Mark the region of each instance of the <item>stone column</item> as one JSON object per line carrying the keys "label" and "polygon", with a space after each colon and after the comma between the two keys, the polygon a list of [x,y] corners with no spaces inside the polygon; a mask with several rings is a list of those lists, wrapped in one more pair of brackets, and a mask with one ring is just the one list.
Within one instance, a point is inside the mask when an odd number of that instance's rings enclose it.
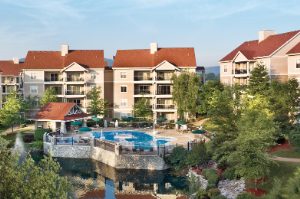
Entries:
{"label": "stone column", "polygon": [[67,133],[65,121],[62,121],[61,124],[61,128],[60,129],[61,133],[65,134],[66,133]]}

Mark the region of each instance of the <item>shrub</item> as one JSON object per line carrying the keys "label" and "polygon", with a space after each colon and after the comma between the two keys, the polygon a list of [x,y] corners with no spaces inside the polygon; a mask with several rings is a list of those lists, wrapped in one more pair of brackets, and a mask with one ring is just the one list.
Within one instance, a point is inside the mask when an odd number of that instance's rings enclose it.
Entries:
{"label": "shrub", "polygon": [[235,169],[233,168],[228,168],[222,173],[224,174],[222,174],[225,179],[227,179],[231,180],[236,179],[237,175],[235,173]]}
{"label": "shrub", "polygon": [[298,124],[295,129],[294,127],[294,129],[290,131],[289,135],[289,139],[290,141],[295,147],[300,148],[300,127]]}
{"label": "shrub", "polygon": [[225,196],[221,195],[216,195],[218,196],[214,196],[209,199],[227,199]]}
{"label": "shrub", "polygon": [[170,156],[167,157],[167,161],[170,165],[170,166],[176,170],[184,168],[186,165],[186,159],[188,152],[187,150],[180,146],[179,147],[175,147],[170,155]]}
{"label": "shrub", "polygon": [[199,199],[209,199],[209,197],[206,190],[200,188],[197,192],[196,194],[196,198]]}
{"label": "shrub", "polygon": [[23,140],[25,143],[29,143],[33,141],[35,138],[34,139],[34,134],[24,134],[23,136]]}
{"label": "shrub", "polygon": [[249,193],[245,192],[241,193],[237,196],[237,198],[235,199],[255,199],[256,197]]}
{"label": "shrub", "polygon": [[216,170],[212,169],[206,169],[202,171],[204,172],[203,173],[205,177],[208,181],[208,185],[207,187],[208,189],[213,188],[215,188],[217,185],[219,178],[217,174]]}
{"label": "shrub", "polygon": [[220,195],[220,192],[218,188],[212,188],[207,191],[209,197],[212,198]]}
{"label": "shrub", "polygon": [[40,129],[36,129],[34,135],[34,140],[37,141],[42,141],[43,139],[43,137],[44,133],[49,132],[51,131],[48,129],[42,129],[38,128]]}
{"label": "shrub", "polygon": [[31,148],[37,149],[38,150],[42,150],[43,148],[43,141],[35,141],[31,144]]}
{"label": "shrub", "polygon": [[190,167],[191,166],[199,165],[207,163],[210,159],[210,156],[207,151],[206,147],[204,143],[200,143],[195,145],[194,145],[191,151],[188,155],[187,159],[187,163]]}
{"label": "shrub", "polygon": [[92,127],[96,125],[96,121],[92,120],[93,119],[88,119],[87,121],[87,125],[88,127]]}

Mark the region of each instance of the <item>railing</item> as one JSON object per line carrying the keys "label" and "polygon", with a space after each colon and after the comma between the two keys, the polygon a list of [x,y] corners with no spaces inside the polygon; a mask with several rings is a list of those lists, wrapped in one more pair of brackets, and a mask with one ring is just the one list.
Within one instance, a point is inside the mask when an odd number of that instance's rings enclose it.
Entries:
{"label": "railing", "polygon": [[65,94],[68,95],[83,95],[86,93],[83,91],[66,91]]}
{"label": "railing", "polygon": [[156,109],[174,109],[175,107],[175,105],[159,104],[157,104],[156,107]]}
{"label": "railing", "polygon": [[147,77],[139,76],[134,76],[134,81],[151,81],[152,79],[152,77],[151,76]]}
{"label": "railing", "polygon": [[76,82],[80,81],[84,81],[84,78],[82,77],[67,77],[67,81]]}
{"label": "railing", "polygon": [[63,78],[47,78],[47,77],[43,80],[46,82],[52,82],[59,81],[63,81]]}
{"label": "railing", "polygon": [[91,145],[91,143],[92,139],[87,137],[58,137],[52,136],[48,134],[45,134],[44,137],[44,141],[50,143],[52,142],[55,145],[87,145],[85,146]]}
{"label": "railing", "polygon": [[156,95],[170,95],[173,93],[170,91],[158,91],[157,90]]}
{"label": "railing", "polygon": [[235,69],[235,74],[247,74],[247,69]]}
{"label": "railing", "polygon": [[113,143],[106,141],[98,139],[94,139],[94,146],[97,147],[101,148],[105,150],[112,151],[110,152],[115,152],[115,143]]}
{"label": "railing", "polygon": [[134,93],[136,95],[140,95],[151,94],[151,91],[149,90],[135,90]]}

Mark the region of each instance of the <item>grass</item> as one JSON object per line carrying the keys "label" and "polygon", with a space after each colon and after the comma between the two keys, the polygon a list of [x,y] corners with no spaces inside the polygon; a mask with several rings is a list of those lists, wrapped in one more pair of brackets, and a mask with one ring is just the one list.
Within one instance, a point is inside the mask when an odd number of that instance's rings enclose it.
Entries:
{"label": "grass", "polygon": [[[265,182],[263,182],[257,186],[257,188],[262,189],[268,192],[272,189],[275,177],[276,178],[277,178],[284,183],[292,176],[295,170],[299,167],[300,167],[300,163],[282,162],[274,162],[277,164],[272,165],[271,170],[270,168],[270,173],[267,178]],[[253,188],[255,187],[254,183],[249,183],[248,181],[247,186],[247,188]]]}
{"label": "grass", "polygon": [[280,150],[272,153],[272,155],[279,156],[279,157],[294,158],[300,158],[300,151],[294,148],[293,148],[289,150]]}

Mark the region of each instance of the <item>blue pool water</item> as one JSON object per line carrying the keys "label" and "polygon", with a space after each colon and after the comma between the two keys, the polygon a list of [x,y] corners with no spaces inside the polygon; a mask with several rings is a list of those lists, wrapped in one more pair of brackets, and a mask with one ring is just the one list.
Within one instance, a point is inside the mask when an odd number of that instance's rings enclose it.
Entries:
{"label": "blue pool water", "polygon": [[128,145],[129,146],[133,146],[137,148],[144,148],[155,147],[164,145],[168,144],[169,141],[170,143],[170,138],[155,138],[152,136],[143,132],[137,131],[109,131],[104,132],[93,132],[93,135],[95,138],[102,139],[115,142],[119,142],[120,144],[124,146]]}

